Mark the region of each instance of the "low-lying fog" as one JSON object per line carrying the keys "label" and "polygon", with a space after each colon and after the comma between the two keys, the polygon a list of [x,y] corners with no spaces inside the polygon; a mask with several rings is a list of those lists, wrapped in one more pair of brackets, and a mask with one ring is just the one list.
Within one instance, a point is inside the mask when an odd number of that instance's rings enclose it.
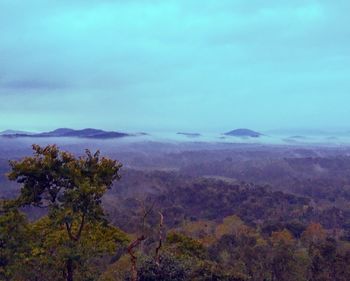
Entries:
{"label": "low-lying fog", "polygon": [[315,147],[334,148],[343,148],[350,147],[350,134],[339,134],[335,135],[329,134],[317,134],[305,136],[300,134],[298,135],[284,134],[264,134],[258,138],[250,137],[241,137],[227,136],[222,134],[189,132],[187,133],[162,132],[148,134],[135,136],[102,140],[95,139],[54,137],[46,138],[23,137],[13,138],[4,137],[0,136],[0,158],[16,157],[28,154],[31,144],[35,143],[40,145],[53,144],[57,144],[63,149],[70,150],[74,152],[82,151],[82,149],[88,148],[92,150],[100,149],[104,153],[129,152],[138,152],[142,153],[157,152],[174,152],[186,150],[230,149],[267,146],[265,147],[277,147],[286,149],[290,148],[303,147],[311,148]]}

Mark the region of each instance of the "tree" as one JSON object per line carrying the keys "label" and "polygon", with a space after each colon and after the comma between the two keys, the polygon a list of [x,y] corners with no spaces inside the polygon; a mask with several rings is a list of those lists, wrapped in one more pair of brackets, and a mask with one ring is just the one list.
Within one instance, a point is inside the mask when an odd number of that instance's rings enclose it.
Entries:
{"label": "tree", "polygon": [[48,217],[43,217],[29,225],[26,243],[30,248],[30,252],[26,253],[21,261],[17,262],[18,274],[14,280],[39,281],[49,280],[54,277],[54,281],[63,281],[67,279],[65,267],[68,258],[73,259],[74,273],[74,280],[84,281],[91,280],[96,280],[104,269],[111,255],[116,252],[117,245],[126,245],[127,237],[120,230],[102,223],[86,224],[86,225],[79,241],[72,241],[67,234],[65,227],[55,226]]}
{"label": "tree", "polygon": [[[119,162],[100,156],[99,150],[93,154],[87,149],[85,155],[77,158],[68,152],[60,151],[57,146],[51,145],[44,147],[33,145],[34,155],[18,161],[10,161],[11,171],[8,176],[10,180],[16,181],[22,185],[20,195],[16,201],[19,206],[31,205],[37,207],[48,209],[48,220],[46,224],[56,233],[64,234],[62,246],[71,250],[64,251],[62,263],[64,267],[63,275],[67,281],[73,281],[75,268],[84,260],[76,252],[89,235],[97,230],[104,231],[109,227],[105,218],[101,203],[102,198],[106,191],[111,188],[114,181],[120,178],[118,172],[122,166]],[[55,234],[51,233],[45,234],[49,237]]]}
{"label": "tree", "polygon": [[224,235],[232,234],[233,235],[237,237],[241,234],[247,232],[248,228],[244,225],[244,223],[238,216],[234,215],[226,217],[225,217],[222,224],[219,224],[216,228],[215,234],[217,239],[219,239]]}
{"label": "tree", "polygon": [[[155,281],[159,280],[176,281],[185,281],[189,280],[188,276],[188,269],[186,265],[182,260],[177,258],[173,255],[169,254],[162,255],[162,261],[158,266],[155,260],[151,257],[144,257],[140,260],[140,264],[138,270],[138,281]],[[131,280],[133,279],[126,278],[127,281]]]}
{"label": "tree", "polygon": [[24,254],[29,250],[26,241],[27,236],[26,235],[28,228],[28,224],[24,215],[17,210],[10,201],[0,201],[0,280],[11,280],[11,279],[18,268],[16,266],[19,261]]}
{"label": "tree", "polygon": [[318,243],[326,239],[326,233],[323,227],[318,223],[311,223],[311,225],[310,223],[304,232],[303,232],[301,237],[304,242],[305,243],[309,245],[309,244],[314,243]]}
{"label": "tree", "polygon": [[282,230],[284,231],[273,232],[271,236],[272,255],[271,260],[271,265],[272,280],[275,281],[283,280],[287,281],[298,280],[297,275],[297,265],[295,261],[295,241],[291,233],[286,230]]}

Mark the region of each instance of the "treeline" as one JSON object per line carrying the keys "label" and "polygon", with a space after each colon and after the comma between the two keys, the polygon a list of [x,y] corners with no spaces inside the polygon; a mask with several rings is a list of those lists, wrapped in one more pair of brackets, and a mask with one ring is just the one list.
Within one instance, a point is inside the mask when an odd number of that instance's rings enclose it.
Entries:
{"label": "treeline", "polygon": [[[155,240],[149,242],[145,255],[139,257],[138,270],[138,280],[201,280],[246,281],[250,280],[257,281],[267,280],[272,281],[294,281],[298,280],[319,281],[345,281],[350,279],[350,248],[348,243],[344,243],[329,236],[320,224],[313,223],[308,226],[299,238],[294,237],[288,230],[277,231],[268,236],[262,234],[256,229],[248,227],[236,216],[231,216],[226,218],[220,223],[209,221],[202,221],[186,224],[180,229],[168,232],[166,243],[163,249],[161,262],[158,267],[152,256]],[[128,261],[126,256],[110,266],[100,279],[105,281],[110,280],[128,280]]]}
{"label": "treeline", "polygon": [[[209,221],[186,222],[181,227],[167,231],[165,242],[161,250],[160,264],[157,264],[154,255],[158,243],[157,228],[152,231],[148,228],[145,232],[147,237],[142,249],[138,248],[137,270],[138,280],[231,280],[240,281],[283,280],[287,281],[304,280],[345,281],[350,280],[350,244],[336,239],[317,223],[310,224],[301,234],[299,238],[294,236],[289,230],[273,231],[270,235],[262,234],[259,230],[245,225],[241,219],[235,215],[224,218],[223,222]],[[0,223],[1,241],[1,280],[67,280],[66,266],[68,260],[72,259],[74,267],[74,280],[131,280],[131,261],[126,249],[134,235],[127,236],[113,227],[98,225],[86,227],[80,241],[71,241],[63,227],[54,227],[48,217],[29,224],[18,211],[12,210],[2,214]]]}
{"label": "treeline", "polygon": [[[279,231],[285,228],[292,232],[294,236],[299,236],[309,224],[314,222],[319,223],[331,233],[335,233],[338,238],[350,236],[350,208],[344,196],[344,204],[321,204],[311,197],[291,194],[276,190],[267,185],[263,186],[241,182],[211,178],[198,178],[186,177],[175,172],[134,172],[129,170],[120,183],[121,194],[116,194],[118,189],[111,190],[106,199],[105,205],[109,212],[111,221],[119,227],[128,232],[134,232],[138,229],[139,211],[142,207],[142,202],[137,198],[142,198],[149,203],[154,201],[164,214],[166,225],[170,228],[178,227],[185,221],[210,220],[219,221],[225,217],[234,214],[240,217],[248,226],[261,229],[262,233],[271,234],[272,231]],[[150,223],[156,223],[157,217],[149,217]],[[128,192],[124,191],[128,188]]]}

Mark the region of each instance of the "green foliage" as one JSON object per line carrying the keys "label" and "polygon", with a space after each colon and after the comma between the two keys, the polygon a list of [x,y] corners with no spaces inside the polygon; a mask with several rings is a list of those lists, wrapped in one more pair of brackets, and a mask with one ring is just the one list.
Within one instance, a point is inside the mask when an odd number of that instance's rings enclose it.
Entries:
{"label": "green foliage", "polygon": [[28,224],[25,216],[12,206],[14,202],[6,201],[0,201],[0,280],[11,280],[11,278],[16,272],[18,263],[20,262],[23,257],[25,253],[29,251],[26,241],[28,229]]}
{"label": "green foliage", "polygon": [[103,211],[101,207],[101,199],[107,190],[111,188],[113,181],[120,178],[118,172],[122,165],[116,161],[101,157],[98,150],[94,155],[87,149],[85,156],[76,158],[70,153],[61,151],[54,145],[43,148],[37,145],[33,145],[34,157],[27,157],[20,161],[10,161],[12,171],[8,174],[9,180],[14,180],[22,185],[21,194],[18,200],[19,205],[48,206],[55,217],[59,217],[58,223],[65,221],[70,223],[76,214],[85,214],[86,219],[97,220],[103,216]]}
{"label": "green foliage", "polygon": [[176,281],[184,281],[189,280],[188,275],[188,264],[184,261],[175,257],[174,255],[170,254],[164,254],[162,258],[160,266],[157,266],[153,258],[149,257],[143,257],[140,262],[138,269],[139,281],[155,281],[159,280]]}
{"label": "green foliage", "polygon": [[34,155],[19,161],[10,161],[11,171],[8,175],[10,180],[16,181],[22,185],[20,196],[15,200],[18,206],[31,205],[37,207],[44,207],[48,209],[48,216],[30,225],[28,232],[29,236],[26,242],[30,245],[31,252],[22,259],[22,272],[26,280],[48,280],[55,276],[55,280],[95,280],[99,269],[97,260],[105,255],[113,253],[116,249],[116,245],[127,241],[126,236],[115,228],[108,225],[101,204],[103,195],[111,188],[113,181],[120,178],[118,172],[122,165],[114,160],[101,157],[99,151],[93,154],[87,149],[84,156],[76,158],[71,153],[60,151],[54,144],[43,148],[37,145],[33,145]]}
{"label": "green foliage", "polygon": [[189,279],[186,280],[191,281],[244,281],[247,279],[243,276],[240,276],[240,274],[228,267],[220,264],[209,261],[201,261],[195,265]]}
{"label": "green foliage", "polygon": [[29,239],[25,242],[30,246],[31,251],[26,255],[21,264],[21,276],[24,276],[26,280],[36,280],[45,277],[49,280],[53,276],[57,276],[55,280],[66,280],[64,272],[67,260],[71,260],[74,262],[75,276],[75,280],[95,280],[101,273],[100,260],[111,255],[116,252],[118,246],[123,246],[128,240],[127,236],[118,229],[103,223],[88,224],[86,225],[79,241],[72,241],[69,237],[64,227],[56,227],[47,216],[29,225],[28,234]]}
{"label": "green foliage", "polygon": [[[154,202],[164,215],[163,233],[167,235],[160,250],[160,264],[155,260],[155,247],[159,240],[158,224],[159,217],[157,211],[151,211],[143,227],[143,231],[147,237],[140,248],[135,248],[139,280],[147,281],[160,280],[209,281],[346,281],[350,280],[350,245],[346,240],[350,213],[333,207],[324,208],[314,204],[309,199],[281,192],[272,191],[267,187],[207,179],[190,179],[174,173],[160,172],[138,173],[143,176],[124,185],[124,194],[134,194],[128,188],[139,182],[141,188],[156,185],[151,196],[144,198],[148,202]],[[0,208],[0,280],[25,281],[67,280],[82,281],[121,281],[130,280],[131,261],[125,246],[129,240],[126,234],[108,224],[101,204],[103,195],[110,189],[114,180],[119,179],[118,172],[121,166],[118,162],[101,157],[98,152],[92,155],[88,150],[82,157],[76,158],[72,154],[60,151],[56,146],[39,147],[34,145],[34,156],[11,162],[10,179],[19,183],[22,187],[20,195],[15,201],[2,201]],[[114,222],[130,232],[132,237],[136,236],[140,219],[138,209],[142,205],[136,197],[123,198],[118,192],[104,202],[117,209],[113,215]],[[36,221],[28,222],[18,207],[29,206],[45,208],[47,215]]]}
{"label": "green foliage", "polygon": [[167,237],[167,243],[169,248],[173,249],[176,254],[183,257],[188,258],[204,258],[206,255],[206,250],[204,246],[199,242],[194,239],[179,233],[175,232],[170,232]]}

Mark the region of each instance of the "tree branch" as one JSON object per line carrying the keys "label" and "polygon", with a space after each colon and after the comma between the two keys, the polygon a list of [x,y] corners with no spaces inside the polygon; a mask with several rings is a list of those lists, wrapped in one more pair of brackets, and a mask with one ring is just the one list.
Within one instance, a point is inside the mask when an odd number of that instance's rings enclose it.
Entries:
{"label": "tree branch", "polygon": [[75,238],[71,231],[71,224],[70,226],[68,222],[65,222],[65,224],[69,238],[72,240],[77,241],[77,240],[76,236]]}
{"label": "tree branch", "polygon": [[78,232],[76,236],[77,240],[79,240],[84,226],[85,224],[85,218],[86,214],[84,212],[82,215],[82,219],[80,224]]}
{"label": "tree branch", "polygon": [[163,223],[164,217],[162,213],[160,211],[159,213],[160,217],[159,232],[159,241],[158,245],[156,249],[155,256],[155,261],[157,266],[159,267],[160,265],[160,250],[162,246],[163,234]]}
{"label": "tree branch", "polygon": [[[146,218],[150,213],[153,209],[155,205],[156,201],[154,201],[150,207],[148,208],[150,209],[146,209],[145,206],[144,207],[143,205],[144,213],[142,219],[142,227],[141,232],[142,230],[142,235],[144,234],[145,226],[145,220]],[[143,204],[144,205],[144,201]]]}
{"label": "tree branch", "polygon": [[142,243],[146,238],[143,234],[135,240],[129,245],[127,249],[129,254],[131,258],[131,265],[132,263],[131,272],[131,281],[137,281],[137,269],[136,265],[137,259],[136,255],[134,253],[134,249]]}
{"label": "tree branch", "polygon": [[72,225],[68,225],[70,224],[67,222],[65,222],[66,228],[70,239],[74,241],[78,241],[80,239],[84,225],[85,225],[85,220],[86,214],[84,213],[82,214],[82,218],[77,234],[75,235],[73,235],[72,230]]}
{"label": "tree branch", "polygon": [[160,249],[162,248],[163,242],[163,225],[164,217],[162,213],[160,212],[157,213],[160,215],[159,229],[158,233],[159,237],[159,240],[158,245],[156,249],[156,257],[155,255],[156,264],[159,268],[160,264]]}
{"label": "tree branch", "polygon": [[142,248],[142,246],[143,241],[147,238],[144,234],[145,228],[145,221],[146,217],[150,214],[153,209],[155,205],[155,200],[147,210],[145,207],[144,202],[142,202],[143,208],[142,224],[141,229],[141,235],[129,245],[127,249],[129,254],[131,258],[131,281],[137,281],[138,276],[136,262],[137,264],[137,257],[134,252],[135,248],[141,245]]}

